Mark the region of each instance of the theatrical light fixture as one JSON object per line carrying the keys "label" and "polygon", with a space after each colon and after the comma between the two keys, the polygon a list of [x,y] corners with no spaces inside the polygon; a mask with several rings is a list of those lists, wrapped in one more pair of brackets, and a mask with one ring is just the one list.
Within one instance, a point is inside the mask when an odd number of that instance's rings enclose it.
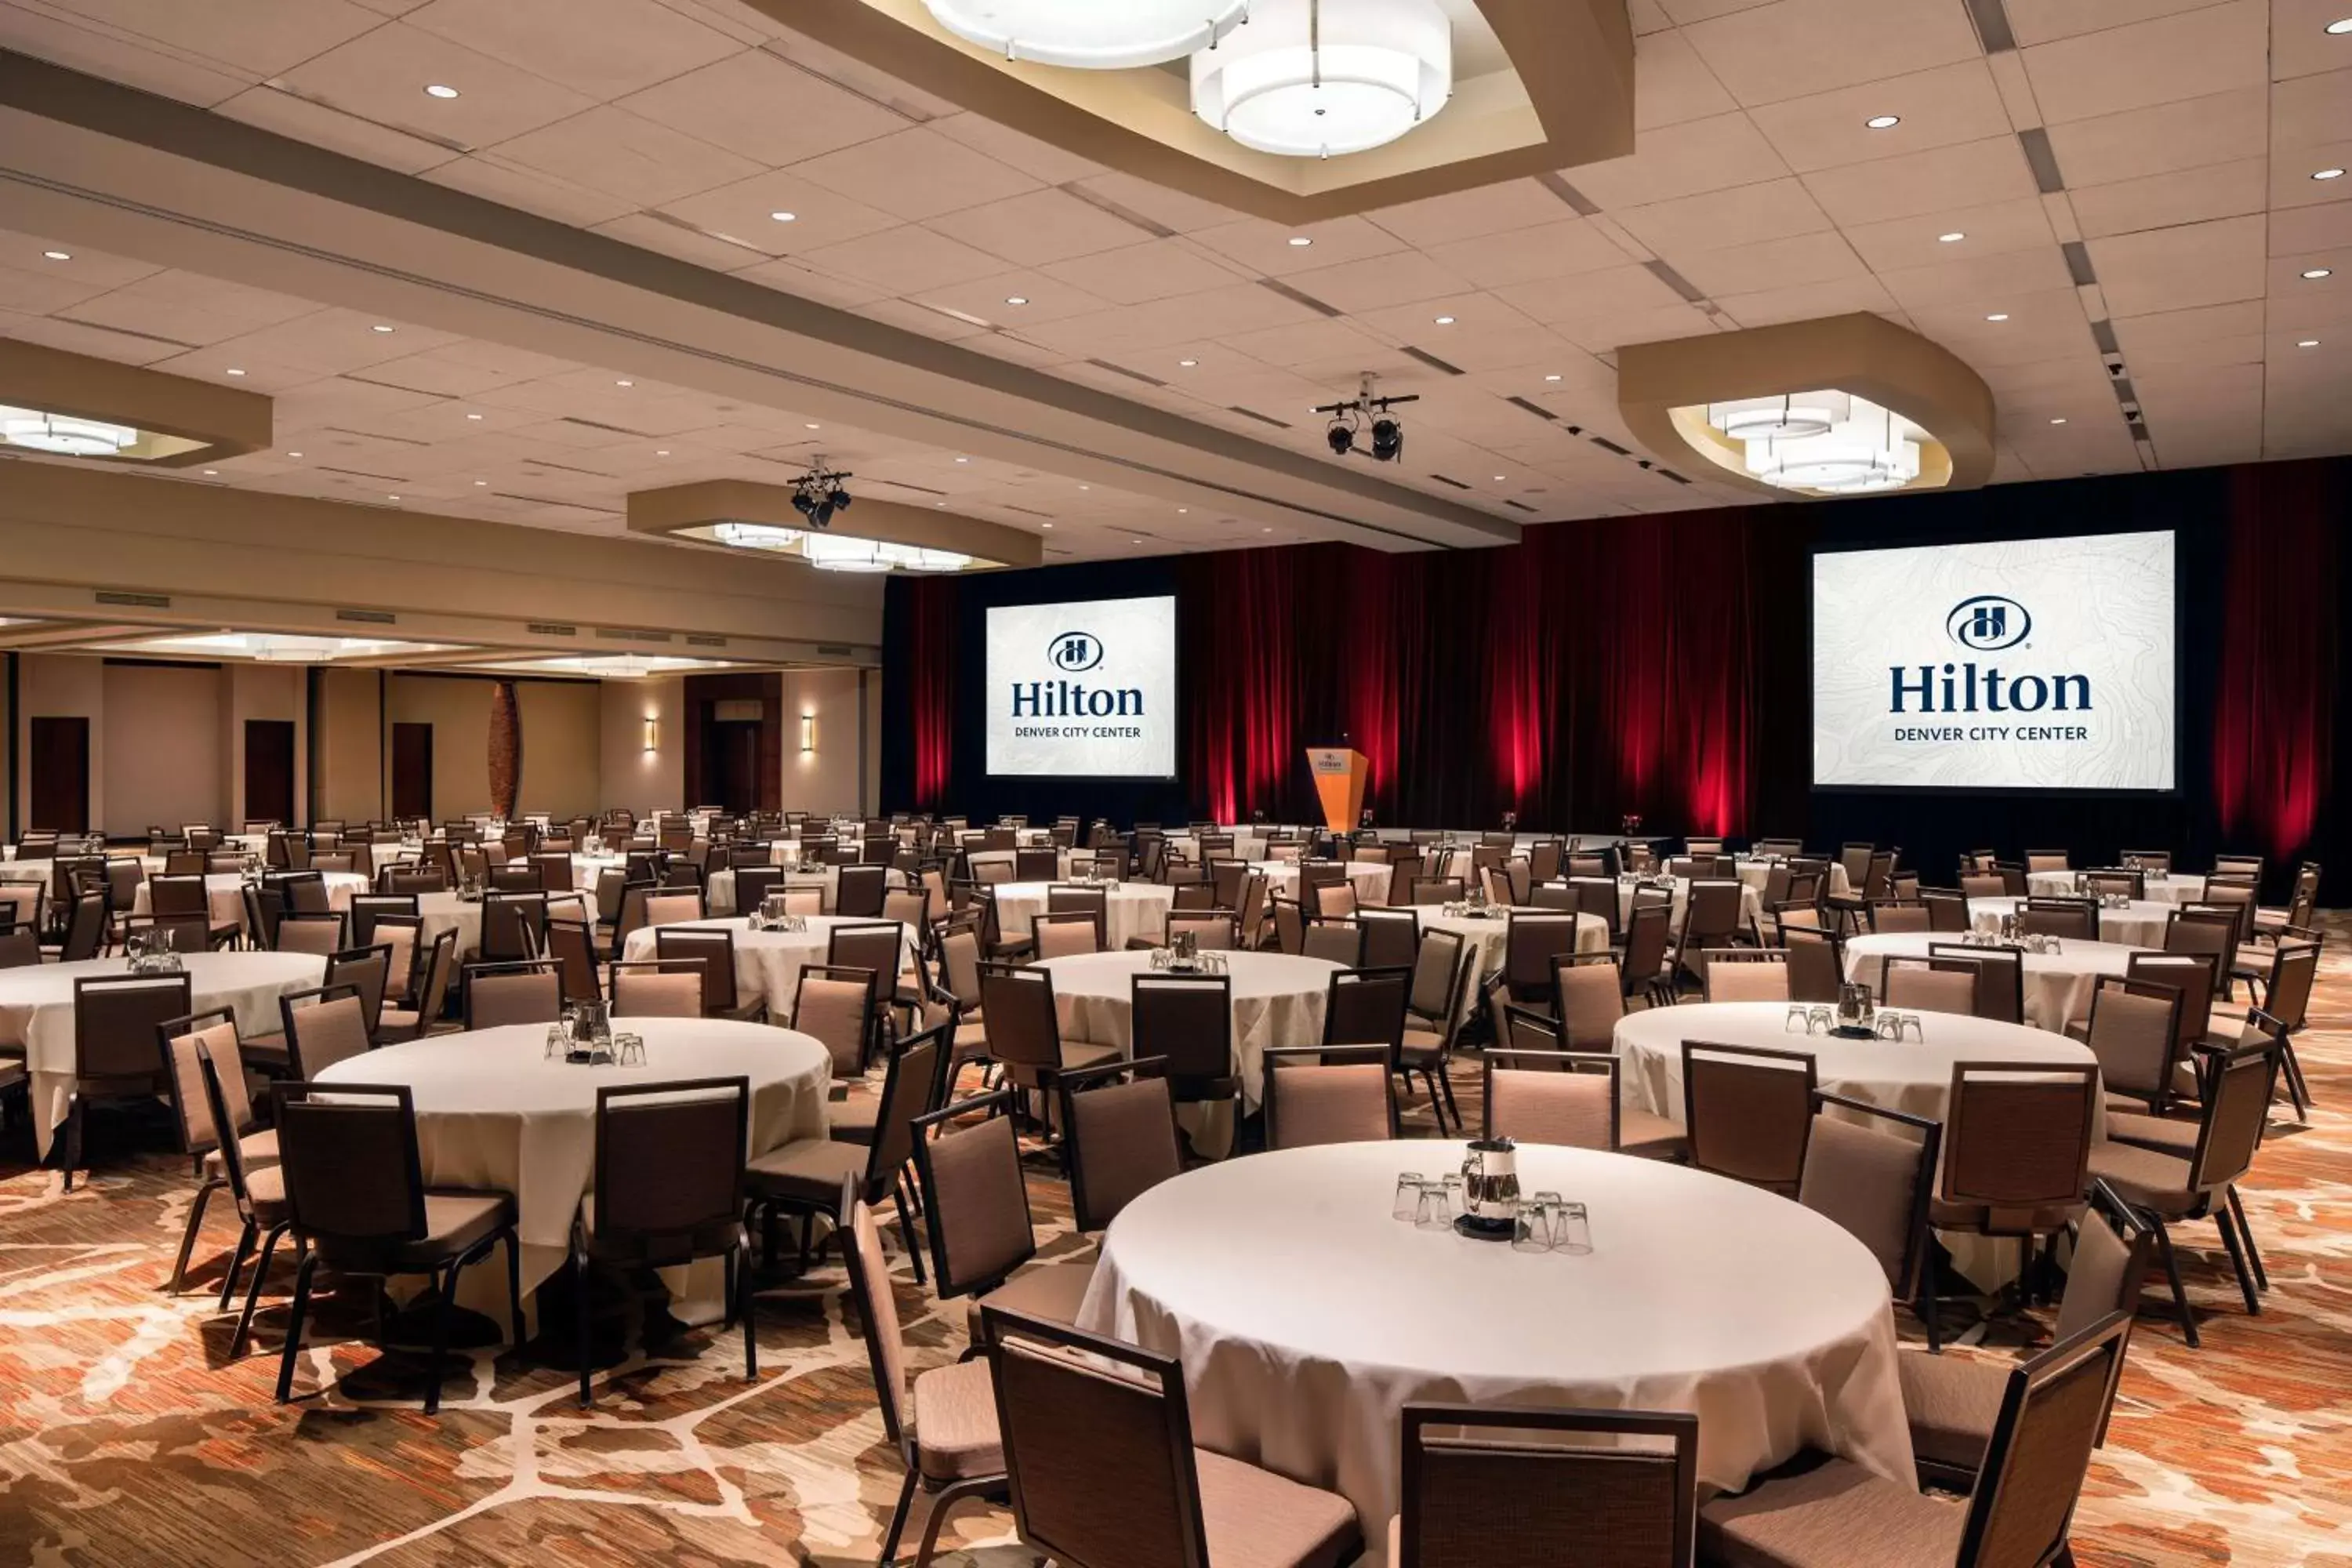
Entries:
{"label": "theatrical light fixture", "polygon": [[1253,15],[1249,0],[923,0],[934,20],[951,33],[1016,60],[1085,69],[1119,69],[1157,65],[1213,47]]}
{"label": "theatrical light fixture", "polygon": [[[819,457],[814,468],[795,480],[793,487],[792,504],[815,529],[828,528],[835,512],[848,510],[853,500],[842,482],[855,476],[847,472],[824,469],[823,457]],[[887,564],[870,569],[887,570]]]}
{"label": "theatrical light fixture", "polygon": [[1417,395],[1381,396],[1376,393],[1376,376],[1367,372],[1361,377],[1357,397],[1328,405],[1317,405],[1312,411],[1330,417],[1325,439],[1335,456],[1345,457],[1354,451],[1359,434],[1369,434],[1369,454],[1375,461],[1391,462],[1400,458],[1404,438],[1402,423],[1389,412],[1392,406],[1419,401]]}
{"label": "theatrical light fixture", "polygon": [[1192,55],[1192,109],[1202,121],[1246,147],[1273,155],[1322,158],[1360,153],[1394,142],[1444,108],[1453,91],[1452,23],[1435,0],[1253,0],[1244,26]]}

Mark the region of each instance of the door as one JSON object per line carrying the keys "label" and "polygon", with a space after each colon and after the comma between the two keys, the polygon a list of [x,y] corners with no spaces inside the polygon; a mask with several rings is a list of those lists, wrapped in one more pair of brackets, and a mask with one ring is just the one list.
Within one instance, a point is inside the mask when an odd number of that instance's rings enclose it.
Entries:
{"label": "door", "polygon": [[292,721],[246,720],[244,746],[245,790],[242,819],[293,824],[295,788],[295,724]]}
{"label": "door", "polygon": [[703,728],[704,752],[701,783],[704,801],[721,805],[730,815],[742,816],[759,806],[759,764],[764,724],[760,721],[708,722]]}
{"label": "door", "polygon": [[30,826],[73,833],[89,831],[89,722],[87,717],[32,717],[29,721]]}
{"label": "door", "polygon": [[400,820],[432,819],[433,726],[428,723],[400,722],[393,724],[392,767],[392,816]]}

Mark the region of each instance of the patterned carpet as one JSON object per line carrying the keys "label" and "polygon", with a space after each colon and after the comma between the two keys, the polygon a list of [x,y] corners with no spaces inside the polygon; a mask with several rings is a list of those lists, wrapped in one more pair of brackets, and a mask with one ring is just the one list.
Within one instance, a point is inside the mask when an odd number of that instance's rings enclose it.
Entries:
{"label": "patterned carpet", "polygon": [[[228,1321],[211,1306],[233,1226],[207,1224],[191,1295],[161,1294],[194,1184],[159,1136],[66,1194],[54,1174],[28,1168],[29,1140],[20,1125],[0,1145],[0,1564],[376,1563],[387,1568],[492,1562],[871,1564],[901,1473],[883,1433],[838,1266],[763,1291],[758,1310],[761,1380],[742,1383],[740,1337],[697,1330],[634,1354],[604,1380],[593,1412],[575,1408],[571,1375],[534,1355],[473,1352],[470,1379],[451,1377],[437,1419],[420,1413],[421,1356],[346,1340],[362,1325],[331,1314],[310,1335],[294,1405],[271,1403],[283,1311],[264,1311],[255,1349],[227,1362]],[[2318,1104],[2306,1129],[2282,1116],[2243,1193],[2273,1281],[2260,1319],[2246,1316],[2210,1225],[2183,1227],[2184,1258],[2206,1348],[2190,1352],[2167,1315],[2142,1316],[2108,1445],[2095,1462],[2074,1536],[2083,1568],[2352,1564],[2352,922],[2338,919],[2301,1056]],[[961,1304],[941,1312],[901,1268],[896,1285],[920,1365],[950,1361],[962,1349]],[[975,1509],[949,1528],[959,1568],[1026,1568],[1005,1516]],[[1067,1192],[1037,1163],[1032,1198],[1053,1258],[1085,1253],[1067,1227]],[[2001,1354],[2047,1333],[2047,1316],[2000,1321],[1977,1338]],[[1456,1087],[1473,1121],[1476,1074],[1463,1071]]]}

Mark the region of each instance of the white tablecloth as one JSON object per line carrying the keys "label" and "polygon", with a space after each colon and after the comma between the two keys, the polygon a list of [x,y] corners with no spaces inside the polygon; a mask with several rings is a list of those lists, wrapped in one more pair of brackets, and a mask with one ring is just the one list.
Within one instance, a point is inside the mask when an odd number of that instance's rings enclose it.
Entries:
{"label": "white tablecloth", "polygon": [[[1772,863],[1741,857],[1736,862],[1737,876],[1744,884],[1756,891],[1759,899],[1772,868]],[[1850,879],[1842,863],[1832,860],[1826,865],[1825,891],[1833,896],[1849,896],[1852,890]]]}
{"label": "white tablecloth", "polygon": [[[2144,879],[2146,900],[2168,905],[2202,900],[2206,879],[2201,875],[2172,873],[2163,875],[2148,874]],[[2082,891],[2076,882],[2082,872],[2069,870],[2029,872],[2026,879],[2030,894],[2043,897],[2074,897]]]}
{"label": "white tablecloth", "polygon": [[[1265,1049],[1320,1045],[1329,978],[1340,966],[1324,960],[1276,953],[1238,951],[1226,953],[1231,986],[1234,1059],[1245,1105],[1254,1110],[1259,1101]],[[1065,956],[1037,964],[1051,973],[1062,1038],[1131,1048],[1131,983],[1135,975],[1152,973],[1148,951]]]}
{"label": "white tablecloth", "polygon": [[[765,1026],[717,1021],[649,1017],[620,1020],[616,1026],[646,1038],[646,1067],[595,1068],[544,1058],[545,1026],[529,1025],[435,1037],[365,1053],[324,1070],[320,1082],[408,1086],[413,1091],[424,1180],[428,1185],[503,1190],[517,1198],[524,1289],[532,1291],[565,1261],[572,1216],[594,1181],[594,1103],[599,1087],[714,1077],[748,1076],[752,1094],[747,1153],[758,1154],[793,1140],[824,1136],[831,1058],[823,1045],[809,1036]],[[721,1265],[714,1258],[687,1270],[662,1270],[688,1321],[717,1317],[722,1308]],[[460,1300],[504,1322],[505,1279],[495,1260],[461,1279]]]}
{"label": "white tablecloth", "polygon": [[[2023,1016],[2029,1024],[2061,1034],[2066,1023],[2087,1017],[2095,984],[2102,975],[2125,976],[2132,952],[2141,950],[2115,943],[2066,939],[2058,952],[2023,955]],[[1874,991],[1883,991],[1884,959],[1893,956],[1928,957],[1931,945],[1954,945],[1958,939],[1952,934],[1898,933],[1859,936],[1846,941],[1846,978],[1871,984]]]}
{"label": "white tablecloth", "polygon": [[1459,1166],[1458,1141],[1337,1145],[1268,1153],[1197,1169],[1152,1188],[1120,1213],[1107,1233],[1078,1326],[1181,1358],[1195,1442],[1349,1498],[1376,1557],[1399,1497],[1400,1406],[1412,1400],[1680,1410],[1699,1415],[1698,1478],[1705,1490],[1733,1489],[1808,1446],[1839,1455],[1907,1488],[1916,1485],[1886,1279],[1868,1249],[1833,1222],[1778,1196],[1685,1167],[1603,1152],[1522,1145],[1519,1181],[1589,1205],[1592,1252],[1527,1254],[1391,1219],[1394,1178],[1403,1169],[1435,1174]]}
{"label": "white tablecloth", "polygon": [[[119,957],[0,970],[0,1046],[24,1046],[30,1079],[36,1135],[40,1152],[47,1154],[54,1128],[64,1121],[75,1076],[74,993],[76,979],[128,973],[129,960]],[[277,1001],[281,994],[319,985],[324,977],[325,959],[315,955],[266,952],[205,952],[184,955],[183,962],[190,982],[192,1011],[231,1010],[242,1036],[276,1033],[280,1026]]]}
{"label": "white tablecloth", "polygon": [[[1741,884],[1740,918],[1743,929],[1752,931],[1761,922],[1762,904],[1758,884],[1749,884],[1743,880]],[[1671,916],[1673,929],[1678,932],[1681,929],[1689,896],[1690,878],[1672,877]],[[1621,930],[1630,923],[1638,884],[1620,878],[1618,881],[1619,919]]]}
{"label": "white tablecloth", "polygon": [[[642,928],[631,933],[623,945],[624,961],[651,961],[656,957],[655,930],[729,930],[734,932],[739,1005],[764,999],[772,1018],[781,1022],[791,1016],[800,972],[805,965],[825,963],[834,928],[879,923],[872,921],[809,915],[804,931],[751,931],[746,916],[672,923],[667,928]],[[901,944],[901,971],[914,962],[911,933]]]}
{"label": "white tablecloth", "polygon": [[[1474,965],[1473,983],[1465,995],[1465,1006],[1474,1006],[1479,987],[1489,975],[1502,969],[1506,957],[1508,920],[1444,915],[1443,904],[1412,906],[1424,932],[1440,930],[1465,937]],[[1579,914],[1574,949],[1579,952],[1606,952],[1610,946],[1607,924],[1597,916]]]}
{"label": "white tablecloth", "polygon": [[[1106,888],[1105,947],[1120,949],[1134,936],[1160,937],[1173,903],[1174,889],[1163,884],[1129,881]],[[996,883],[994,889],[1000,928],[1007,939],[1032,933],[1034,918],[1048,911],[1049,885],[1043,882],[1008,882]]]}
{"label": "white tablecloth", "polygon": [[[1345,873],[1360,903],[1386,904],[1392,879],[1391,868],[1384,862],[1347,861]],[[1269,897],[1297,898],[1300,873],[1296,861],[1253,861],[1253,868],[1266,877]]]}
{"label": "white tablecloth", "polygon": [[[2135,947],[2161,949],[2165,943],[2169,917],[2176,905],[2153,899],[2135,900],[2125,906],[2101,909],[2097,915],[2097,926],[2103,942]],[[1979,931],[1998,931],[2001,917],[2019,911],[2024,900],[2008,898],[1980,898],[1969,900],[1968,905],[1972,925]]]}

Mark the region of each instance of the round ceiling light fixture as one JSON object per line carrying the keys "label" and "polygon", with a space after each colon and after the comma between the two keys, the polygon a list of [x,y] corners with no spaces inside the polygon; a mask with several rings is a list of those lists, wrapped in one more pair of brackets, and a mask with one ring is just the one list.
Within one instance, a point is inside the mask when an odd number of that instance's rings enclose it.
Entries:
{"label": "round ceiling light fixture", "polygon": [[1114,5],[1097,0],[924,0],[932,17],[950,33],[1013,59],[1076,68],[1118,69],[1153,66],[1213,47],[1251,16],[1250,0],[1120,0]]}
{"label": "round ceiling light fixture", "polygon": [[1247,27],[1192,56],[1193,111],[1205,122],[1251,149],[1274,155],[1325,158],[1366,151],[1396,141],[1444,108],[1452,92],[1451,30],[1447,16],[1436,0],[1354,0],[1341,7],[1319,0],[1255,0]]}
{"label": "round ceiling light fixture", "polygon": [[1827,434],[1835,423],[1835,413],[1826,405],[1800,405],[1792,395],[1709,405],[1706,423],[1737,441],[1801,439]]}
{"label": "round ceiling light fixture", "polygon": [[1900,117],[1893,114],[1882,114],[1869,118],[1864,121],[1866,128],[1875,131],[1891,129],[1900,123]]}
{"label": "round ceiling light fixture", "polygon": [[133,445],[140,439],[137,429],[107,422],[19,407],[0,408],[0,435],[7,445],[70,457],[112,457]]}

